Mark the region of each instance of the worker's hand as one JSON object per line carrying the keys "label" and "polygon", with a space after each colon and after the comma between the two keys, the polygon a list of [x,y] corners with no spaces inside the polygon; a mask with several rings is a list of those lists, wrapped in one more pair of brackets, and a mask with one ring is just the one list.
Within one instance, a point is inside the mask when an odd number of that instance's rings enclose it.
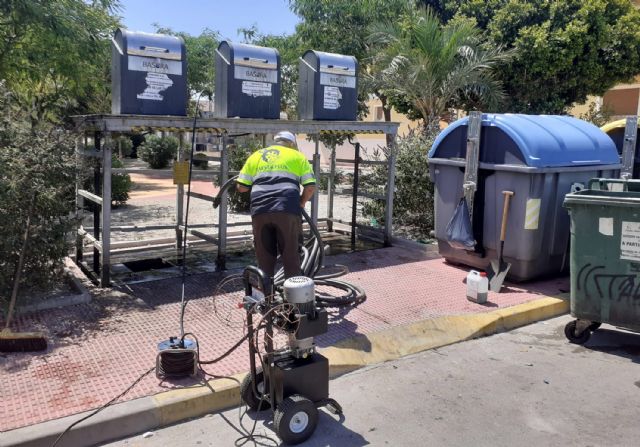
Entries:
{"label": "worker's hand", "polygon": [[305,208],[306,204],[307,201],[302,199],[301,197],[300,202],[300,206],[301,208]]}

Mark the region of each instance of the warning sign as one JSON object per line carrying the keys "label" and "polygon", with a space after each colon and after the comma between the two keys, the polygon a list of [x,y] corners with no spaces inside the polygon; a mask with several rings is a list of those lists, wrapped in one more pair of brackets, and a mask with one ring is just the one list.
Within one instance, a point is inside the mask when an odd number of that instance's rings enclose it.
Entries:
{"label": "warning sign", "polygon": [[342,98],[339,87],[324,86],[324,98],[323,107],[324,109],[335,110],[340,108],[340,101]]}
{"label": "warning sign", "polygon": [[621,252],[620,259],[636,261],[640,261],[640,222],[626,222],[622,221],[621,244]]}
{"label": "warning sign", "polygon": [[190,163],[187,161],[174,161],[173,166],[173,185],[183,185],[189,183],[189,171]]}

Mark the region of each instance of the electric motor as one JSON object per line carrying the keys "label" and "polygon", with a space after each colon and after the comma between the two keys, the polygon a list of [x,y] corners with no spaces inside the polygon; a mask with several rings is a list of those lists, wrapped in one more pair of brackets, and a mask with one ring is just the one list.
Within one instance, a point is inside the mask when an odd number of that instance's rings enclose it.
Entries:
{"label": "electric motor", "polygon": [[312,314],[315,308],[315,286],[314,281],[310,278],[302,276],[298,276],[287,279],[284,283],[283,287],[284,293],[284,300],[289,303],[297,307],[299,314]]}

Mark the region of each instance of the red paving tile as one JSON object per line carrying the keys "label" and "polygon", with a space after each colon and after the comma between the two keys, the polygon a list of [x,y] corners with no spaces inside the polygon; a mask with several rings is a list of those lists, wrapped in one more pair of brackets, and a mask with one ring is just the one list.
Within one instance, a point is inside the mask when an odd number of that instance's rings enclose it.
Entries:
{"label": "red paving tile", "polygon": [[[14,330],[42,330],[49,335],[50,347],[44,355],[22,354],[0,355],[0,432],[96,408],[122,391],[143,372],[155,364],[157,342],[178,333],[180,289],[179,277],[165,280],[130,285],[129,297],[106,295],[86,304],[62,308],[20,317],[16,322]],[[426,255],[424,251],[394,247],[331,257],[328,262],[347,265],[351,271],[344,279],[362,285],[368,294],[368,300],[357,308],[332,311],[330,330],[316,341],[321,346],[328,346],[344,338],[444,315],[485,312],[533,300],[542,295],[554,295],[569,285],[566,278],[509,286],[504,293],[490,295],[490,303],[483,306],[466,301],[464,280],[467,270],[445,264],[442,259]],[[241,328],[229,328],[215,316],[212,298],[214,288],[222,276],[217,273],[190,276],[185,290],[190,300],[186,313],[185,330],[198,334],[202,359],[211,359],[224,353],[243,333]],[[128,400],[198,383],[195,379],[162,382],[150,374],[122,400]],[[248,349],[244,346],[217,364],[206,368],[211,374],[224,375],[245,371],[248,366]]]}

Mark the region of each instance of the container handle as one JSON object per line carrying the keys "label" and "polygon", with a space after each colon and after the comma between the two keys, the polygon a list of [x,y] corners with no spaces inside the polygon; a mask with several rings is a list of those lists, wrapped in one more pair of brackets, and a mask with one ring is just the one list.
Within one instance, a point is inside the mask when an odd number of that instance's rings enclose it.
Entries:
{"label": "container handle", "polygon": [[605,185],[614,184],[623,184],[623,191],[628,191],[628,180],[624,179],[614,179],[598,178],[594,178],[589,180],[588,187],[589,190],[608,190]]}
{"label": "container handle", "polygon": [[168,53],[171,51],[168,49],[159,47],[151,46],[146,46],[142,45],[141,47],[140,45],[140,50],[145,51],[152,51],[157,52]]}
{"label": "container handle", "polygon": [[256,58],[248,57],[243,57],[243,60],[248,61],[261,62],[265,63],[269,63],[269,60],[267,59]]}
{"label": "container handle", "polygon": [[332,64],[328,64],[327,67],[327,68],[334,69],[341,69],[349,72],[350,68],[345,66],[340,66],[336,67]]}

